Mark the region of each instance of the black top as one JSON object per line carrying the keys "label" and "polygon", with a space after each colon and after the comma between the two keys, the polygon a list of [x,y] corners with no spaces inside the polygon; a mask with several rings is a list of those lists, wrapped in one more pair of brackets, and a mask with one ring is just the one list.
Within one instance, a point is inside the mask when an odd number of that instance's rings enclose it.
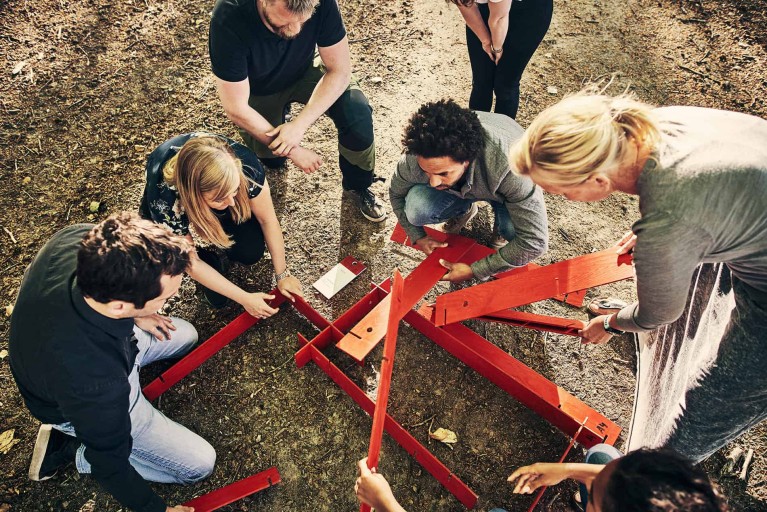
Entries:
{"label": "black top", "polygon": [[229,82],[240,82],[248,77],[252,96],[264,96],[284,90],[296,82],[312,63],[316,46],[327,47],[335,45],[347,35],[336,0],[321,0],[313,15],[304,25],[296,39],[286,40],[276,35],[265,26],[257,11],[256,0],[218,0],[212,14],[209,39],[209,50],[213,74],[222,80]]}
{"label": "black top", "polygon": [[[189,220],[180,203],[178,192],[175,187],[166,183],[163,177],[163,168],[166,162],[178,153],[183,145],[191,138],[212,135],[202,132],[197,132],[177,136],[163,143],[149,155],[146,166],[146,183],[140,211],[142,217],[166,226],[176,234],[184,236],[189,233]],[[256,155],[245,146],[222,136],[213,135],[227,141],[237,157],[241,160],[243,172],[247,179],[247,189],[249,199],[258,196],[265,182],[265,172]]]}
{"label": "black top", "polygon": [[25,273],[11,319],[9,349],[11,370],[24,400],[32,415],[44,423],[57,424],[70,422],[76,431],[77,437],[86,447],[84,454],[91,466],[93,477],[124,506],[140,512],[164,512],[167,506],[128,462],[132,444],[129,410],[129,375],[133,368],[138,350],[133,331],[134,319],[112,319],[99,314],[86,303],[75,277],[77,252],[81,241],[93,226],[89,224],[78,224],[64,229],[55,234],[36,256]]}

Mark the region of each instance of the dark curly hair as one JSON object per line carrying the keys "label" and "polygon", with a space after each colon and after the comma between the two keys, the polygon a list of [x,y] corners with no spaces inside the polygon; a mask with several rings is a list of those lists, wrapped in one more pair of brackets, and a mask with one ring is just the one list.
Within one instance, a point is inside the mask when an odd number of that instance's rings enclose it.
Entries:
{"label": "dark curly hair", "polygon": [[78,251],[76,272],[78,284],[84,295],[102,303],[118,300],[131,303],[138,309],[143,308],[147,302],[160,296],[162,289],[160,280],[163,275],[177,276],[185,271],[190,263],[192,247],[185,238],[174,234],[169,230],[150,221],[142,219],[135,213],[122,212],[112,215],[96,226],[85,236]]}
{"label": "dark curly hair", "polygon": [[601,505],[604,512],[724,512],[728,510],[725,500],[703,470],[694,466],[684,457],[668,449],[641,449],[630,453],[615,462],[616,466],[606,486]]}
{"label": "dark curly hair", "polygon": [[472,161],[478,157],[484,149],[485,143],[484,132],[478,117],[474,112],[460,106],[453,99],[445,99],[435,102],[430,102],[423,105],[412,115],[405,129],[402,141],[405,152],[426,158],[441,157],[447,156],[458,162]]}

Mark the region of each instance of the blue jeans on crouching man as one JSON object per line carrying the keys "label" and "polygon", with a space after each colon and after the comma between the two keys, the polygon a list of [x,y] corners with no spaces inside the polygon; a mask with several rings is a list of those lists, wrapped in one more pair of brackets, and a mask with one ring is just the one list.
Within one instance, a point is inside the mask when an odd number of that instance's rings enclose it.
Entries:
{"label": "blue jeans on crouching man", "polygon": [[[424,184],[417,184],[410,189],[406,197],[405,212],[408,221],[415,226],[421,226],[440,223],[462,215],[468,211],[473,203],[482,200],[478,199],[463,199],[449,192],[436,189]],[[516,236],[516,232],[512,220],[506,207],[501,203],[494,201],[486,201],[492,206],[495,217],[495,223],[504,239],[511,242]]]}
{"label": "blue jeans on crouching man", "polygon": [[[130,390],[129,406],[131,423],[132,449],[129,460],[131,464],[145,480],[162,483],[191,484],[208,477],[214,469],[216,454],[214,448],[204,439],[183,426],[169,419],[161,412],[154,408],[142,393],[139,378],[140,368],[155,361],[183,356],[192,349],[198,338],[197,331],[188,321],[172,318],[176,330],[171,332],[170,340],[162,341],[134,326],[134,332],[139,350],[133,369],[129,376]],[[91,473],[91,467],[85,456],[85,446],[81,445],[78,449],[75,462],[79,473]],[[65,423],[52,426],[65,434],[75,436],[75,431],[71,424]]]}

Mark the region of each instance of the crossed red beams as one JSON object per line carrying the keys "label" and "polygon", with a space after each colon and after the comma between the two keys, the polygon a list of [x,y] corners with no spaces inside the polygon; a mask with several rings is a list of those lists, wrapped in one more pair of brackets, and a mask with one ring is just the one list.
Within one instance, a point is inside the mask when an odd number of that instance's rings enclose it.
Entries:
{"label": "crossed red beams", "polygon": [[[463,325],[452,323],[472,317],[503,322],[535,329],[574,335],[582,325],[579,321],[505,310],[508,308],[548,298],[555,298],[580,306],[586,289],[633,276],[630,257],[618,257],[612,249],[543,267],[532,265],[500,274],[495,281],[438,297],[435,310],[425,305],[417,313],[411,309],[444,273],[438,259],[471,263],[489,254],[491,250],[467,238],[430,231],[431,236],[448,241],[448,247],[431,253],[404,281],[404,290],[396,308],[406,322],[573,438],[563,457],[577,440],[587,448],[601,442],[613,444],[621,431],[620,427]],[[321,331],[310,341],[298,334],[301,347],[294,357],[299,368],[312,361],[346,392],[368,415],[375,416],[376,404],[321,351],[334,343],[360,363],[385,334],[390,317],[390,279],[379,285],[333,322],[327,320],[302,299],[291,304]],[[245,312],[143,389],[147,399],[154,399],[259,320]],[[385,413],[383,421],[385,430],[467,508],[474,508],[478,496],[389,415]],[[259,474],[213,492],[228,503],[257,491],[243,484]],[[404,233],[398,225],[392,236],[392,240],[407,243]],[[275,308],[285,302],[278,292],[271,304]],[[373,445],[374,431],[369,456],[379,449]],[[379,393],[379,401],[389,398]]]}

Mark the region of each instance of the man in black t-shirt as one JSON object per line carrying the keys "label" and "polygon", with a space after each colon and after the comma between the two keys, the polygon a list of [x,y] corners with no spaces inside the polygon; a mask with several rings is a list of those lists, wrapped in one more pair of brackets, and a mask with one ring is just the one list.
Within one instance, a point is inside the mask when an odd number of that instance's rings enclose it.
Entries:
{"label": "man in black t-shirt", "polygon": [[[357,199],[362,214],[371,221],[382,222],[386,216],[384,206],[369,188],[374,181],[375,151],[371,107],[352,75],[348,40],[336,0],[218,0],[213,12],[210,28],[209,50],[220,99],[228,116],[240,128],[244,141],[268,167],[280,167],[288,159],[305,172],[312,173],[320,167],[322,160],[315,152],[300,145],[306,131],[325,111],[335,123],[339,139],[339,164],[343,178],[343,188]],[[300,114],[286,123],[285,118],[291,102],[306,104]]]}
{"label": "man in black t-shirt", "polygon": [[195,345],[198,332],[186,321],[156,314],[168,298],[176,294],[194,251],[185,239],[156,224],[125,212],[108,217],[100,225],[80,224],[68,227],[55,234],[36,256],[25,273],[11,318],[9,341],[10,368],[30,414],[45,424],[40,427],[28,476],[35,481],[51,478],[62,465],[75,463],[80,473],[88,473],[123,506],[139,512],[191,512],[190,506],[168,507],[146,481],[189,484],[205,478],[212,473],[216,457],[213,447],[201,437],[157,411],[141,392],[138,369],[154,361],[183,355]]}

